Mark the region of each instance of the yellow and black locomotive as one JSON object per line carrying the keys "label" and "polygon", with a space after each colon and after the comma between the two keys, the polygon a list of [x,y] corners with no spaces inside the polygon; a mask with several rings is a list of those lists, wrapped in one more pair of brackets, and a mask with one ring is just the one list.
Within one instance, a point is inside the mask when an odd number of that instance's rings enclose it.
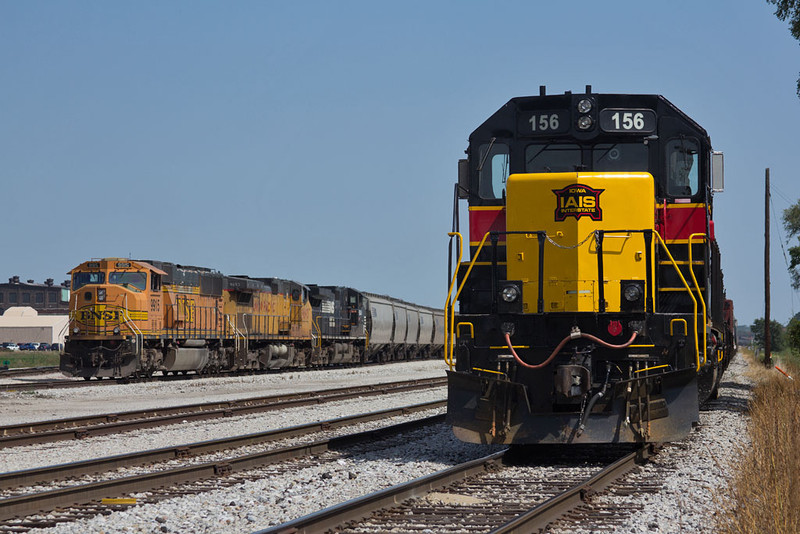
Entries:
{"label": "yellow and black locomotive", "polygon": [[[722,153],[713,152],[706,130],[660,95],[595,94],[588,85],[584,94],[547,95],[543,86],[538,96],[513,98],[470,134],[467,158],[459,162],[450,257],[458,256],[457,269],[453,269],[446,308],[445,358],[448,364],[448,420],[461,440],[480,443],[592,443],[669,441],[684,437],[698,418],[699,403],[714,394],[733,350],[731,322],[723,317],[725,296],[713,220],[713,194],[722,189]],[[460,198],[469,204],[469,261],[462,261],[463,240],[458,228]]]}

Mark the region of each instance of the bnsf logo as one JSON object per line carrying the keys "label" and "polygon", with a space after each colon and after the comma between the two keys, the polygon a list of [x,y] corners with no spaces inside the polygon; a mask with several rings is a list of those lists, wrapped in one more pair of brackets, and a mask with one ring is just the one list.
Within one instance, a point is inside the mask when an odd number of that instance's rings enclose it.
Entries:
{"label": "bnsf logo", "polygon": [[78,322],[86,325],[97,326],[119,324],[123,318],[122,310],[116,307],[100,305],[88,306],[77,311],[76,319]]}
{"label": "bnsf logo", "polygon": [[79,320],[82,322],[87,322],[91,320],[100,321],[119,321],[120,317],[120,312],[116,311],[98,311],[82,310],[79,314]]}

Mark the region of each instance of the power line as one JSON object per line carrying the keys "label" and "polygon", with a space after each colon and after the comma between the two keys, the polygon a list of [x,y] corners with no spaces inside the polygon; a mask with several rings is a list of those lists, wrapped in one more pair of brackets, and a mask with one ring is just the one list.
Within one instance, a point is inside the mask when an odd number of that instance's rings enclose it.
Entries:
{"label": "power line", "polygon": [[[778,232],[779,242],[786,266],[788,271],[791,271],[786,252],[784,245],[784,240],[781,231],[780,226],[777,222],[777,216],[774,204],[772,200],[772,195],[769,196],[770,205],[772,209],[776,227]],[[791,293],[791,304],[792,318],[795,314],[794,309],[794,300],[795,294],[798,290],[792,287],[793,291]],[[770,189],[774,189],[773,185]]]}
{"label": "power line", "polygon": [[785,201],[789,204],[794,204],[794,202],[790,200],[789,200],[788,196],[773,184],[771,184],[770,189],[776,193]]}

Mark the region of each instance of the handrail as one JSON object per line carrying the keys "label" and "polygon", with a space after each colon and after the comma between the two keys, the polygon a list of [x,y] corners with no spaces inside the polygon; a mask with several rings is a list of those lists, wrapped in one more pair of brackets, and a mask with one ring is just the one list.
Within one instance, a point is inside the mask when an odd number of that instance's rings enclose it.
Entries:
{"label": "handrail", "polygon": [[[486,232],[481,241],[472,259],[461,283],[459,286],[450,306],[450,329],[446,328],[445,351],[445,360],[452,370],[454,366],[453,357],[455,335],[454,326],[454,305],[465,285],[470,273],[476,262],[485,243],[491,232]],[[458,265],[460,265],[463,250],[462,245],[463,239],[460,233],[455,232],[447,234],[452,236],[454,234],[458,235],[459,239],[459,260]],[[456,269],[448,294],[448,301],[454,285],[458,270]],[[449,337],[450,355],[448,360],[447,354],[448,338],[447,332],[449,332]]]}
{"label": "handrail", "polygon": [[694,233],[689,236],[688,246],[689,248],[689,270],[696,289],[702,303],[703,315],[703,365],[705,365],[707,361],[707,323],[708,319],[705,299],[701,292],[694,273],[693,264],[693,254],[692,250],[693,240],[696,237],[700,237],[706,240],[708,239],[707,235],[703,233]]}
{"label": "handrail", "polygon": [[238,353],[240,349],[240,340],[243,336],[239,330],[231,320],[231,314],[225,314],[224,316],[228,324],[231,328],[234,336],[235,348],[236,352]]}
{"label": "handrail", "polygon": [[250,334],[249,329],[247,323],[247,317],[248,315],[252,316],[252,314],[242,313],[242,321],[244,332],[244,346],[246,353],[249,349],[249,344]]}
{"label": "handrail", "polygon": [[127,302],[127,295],[125,295],[123,302],[123,309],[124,313],[123,318],[126,325],[131,330],[134,335],[136,339],[136,355],[141,357],[143,346],[143,335],[141,331],[132,319],[129,314]]}
{"label": "handrail", "polygon": [[460,335],[461,327],[462,326],[469,326],[470,332],[470,338],[474,340],[474,325],[470,322],[459,322],[455,327],[459,333]]}
{"label": "handrail", "polygon": [[[452,293],[456,282],[458,270],[454,273],[449,287],[445,309],[445,362],[453,369],[454,365],[453,356],[455,341],[455,329],[454,306],[460,295],[486,241],[492,232],[486,232],[479,244],[460,285],[451,300]],[[699,372],[701,368],[700,357],[700,349],[698,335],[698,308],[697,301],[692,290],[669,250],[664,240],[656,229],[651,230],[657,239],[683,284],[693,303],[693,315],[696,370]],[[461,265],[463,236],[457,232],[451,232],[447,235],[459,238],[459,258],[458,265]],[[601,232],[610,234],[637,231],[635,230],[614,230]],[[506,234],[512,233],[519,234],[533,234],[538,232],[500,232]],[[704,344],[707,340],[705,330],[705,311],[704,312]],[[703,353],[703,366],[706,362],[706,352],[704,348]],[[640,230],[644,233],[648,230]],[[698,285],[695,279],[695,285]]]}
{"label": "handrail", "polygon": [[682,318],[673,318],[670,322],[670,336],[674,336],[674,331],[673,324],[677,322],[683,322],[684,330],[684,336],[688,335],[688,326],[686,320]]}
{"label": "handrail", "polygon": [[321,329],[319,325],[319,316],[312,318],[312,346],[315,348],[320,348],[322,341],[322,336]]}
{"label": "handrail", "polygon": [[697,302],[692,291],[671,254],[666,244],[663,239],[657,231],[653,230],[654,235],[656,236],[663,249],[666,253],[675,270],[679,276],[693,302],[694,339],[696,352],[696,366],[698,373],[701,369],[697,330],[698,326],[697,317]]}
{"label": "handrail", "polygon": [[[452,356],[451,329],[447,327],[454,322],[454,312],[452,312],[453,319],[451,319],[451,297],[453,289],[456,283],[458,271],[458,266],[453,274],[448,290],[447,298],[444,309],[444,361],[453,371],[454,365]],[[460,265],[463,252],[463,236],[458,232],[449,232],[448,235],[452,241],[453,236],[458,238],[458,260],[457,265]],[[454,307],[455,301],[453,298],[452,304]]]}

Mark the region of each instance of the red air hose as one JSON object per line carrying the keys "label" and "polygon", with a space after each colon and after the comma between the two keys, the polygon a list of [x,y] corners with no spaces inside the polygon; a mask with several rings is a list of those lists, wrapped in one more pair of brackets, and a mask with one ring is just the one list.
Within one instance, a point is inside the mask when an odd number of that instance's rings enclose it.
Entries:
{"label": "red air hose", "polygon": [[576,339],[579,337],[583,337],[595,342],[607,348],[616,349],[621,349],[630,346],[636,338],[638,333],[634,332],[630,338],[626,343],[619,345],[615,345],[608,343],[593,335],[579,332],[568,335],[559,343],[548,358],[540,364],[532,365],[525,362],[519,357],[512,345],[509,332],[504,334],[507,345],[516,361],[525,368],[532,369],[541,369],[549,364],[561,350],[570,339]]}

